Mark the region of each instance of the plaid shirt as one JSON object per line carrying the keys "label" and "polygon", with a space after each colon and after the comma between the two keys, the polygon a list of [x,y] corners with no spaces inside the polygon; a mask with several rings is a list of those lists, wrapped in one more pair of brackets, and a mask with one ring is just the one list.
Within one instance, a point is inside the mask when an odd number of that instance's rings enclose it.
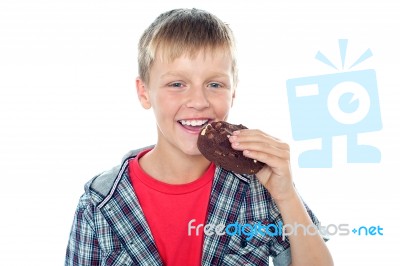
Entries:
{"label": "plaid shirt", "polygon": [[[107,172],[95,177],[85,185],[85,193],[80,199],[75,215],[66,254],[65,265],[162,265],[154,240],[130,181],[128,167],[128,162],[139,153],[142,149],[133,151],[125,157],[122,164]],[[228,225],[236,222],[240,224],[255,224],[260,222],[264,224],[277,224],[282,221],[281,215],[267,190],[255,179],[233,173],[217,167],[214,178],[208,209],[207,224],[219,224]],[[204,236],[202,259],[201,265],[269,265],[269,256],[273,257],[274,265],[289,265],[291,261],[289,244],[288,239],[282,240],[282,236],[272,236],[256,234],[252,239],[246,240],[247,236],[238,234],[233,236],[213,234]],[[314,223],[318,225],[318,220],[307,207],[307,209]]]}

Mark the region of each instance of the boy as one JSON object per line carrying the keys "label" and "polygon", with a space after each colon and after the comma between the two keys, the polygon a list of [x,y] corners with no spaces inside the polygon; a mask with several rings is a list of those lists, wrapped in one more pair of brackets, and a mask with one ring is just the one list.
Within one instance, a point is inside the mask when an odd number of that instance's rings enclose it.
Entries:
{"label": "boy", "polygon": [[[275,265],[333,265],[332,259],[322,237],[316,232],[309,234],[298,233],[283,237],[275,230],[266,230],[268,225],[301,225],[308,228],[314,224],[318,225],[318,220],[302,202],[293,185],[290,169],[290,155],[288,145],[261,131],[252,129],[235,131],[229,139],[233,148],[242,151],[246,156],[267,164],[254,176],[241,175],[228,171],[209,162],[199,151],[196,144],[198,135],[202,127],[209,122],[227,120],[234,99],[237,82],[237,70],[233,35],[230,28],[212,14],[196,9],[178,9],[161,14],[144,33],[139,43],[139,76],[136,81],[137,93],[141,105],[146,109],[153,109],[157,124],[158,137],[156,145],[133,151],[125,157],[121,165],[92,179],[85,187],[85,193],[80,200],[75,217],[68,246],[65,265],[268,265],[269,257],[273,256]],[[264,228],[250,235],[251,228]],[[235,230],[224,230],[225,226]]]}

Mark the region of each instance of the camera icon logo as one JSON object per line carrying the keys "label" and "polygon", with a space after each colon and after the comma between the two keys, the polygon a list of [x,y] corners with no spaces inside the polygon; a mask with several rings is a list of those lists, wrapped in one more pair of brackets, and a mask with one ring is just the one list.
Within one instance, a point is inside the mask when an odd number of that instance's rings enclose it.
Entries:
{"label": "camera icon logo", "polygon": [[[327,168],[332,167],[332,138],[336,136],[345,135],[347,139],[347,163],[379,163],[381,159],[381,153],[376,147],[358,144],[357,134],[367,132],[379,131],[382,127],[376,76],[375,69],[366,69],[368,70],[351,71],[315,76],[296,78],[287,80],[287,91],[293,138],[299,140],[321,139],[321,150],[308,150],[299,155],[298,161],[301,168]],[[342,65],[344,68],[347,44],[347,40],[339,40],[339,45],[342,58]],[[362,62],[373,55],[369,48],[350,68]],[[322,53],[318,52],[315,58],[322,62],[337,69]]]}

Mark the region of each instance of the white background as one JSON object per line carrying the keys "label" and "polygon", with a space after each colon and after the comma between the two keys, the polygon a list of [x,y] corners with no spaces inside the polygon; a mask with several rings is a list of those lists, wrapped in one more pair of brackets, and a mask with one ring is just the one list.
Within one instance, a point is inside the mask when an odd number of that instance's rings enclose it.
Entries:
{"label": "white background", "polygon": [[[230,120],[254,128],[259,128],[291,144],[293,176],[300,193],[324,225],[344,223],[351,227],[381,225],[384,236],[332,236],[328,244],[337,265],[382,265],[383,261],[395,264],[398,251],[399,195],[395,181],[400,177],[398,170],[400,84],[399,80],[400,44],[398,36],[400,25],[400,7],[397,1],[262,1],[221,2],[213,1],[160,1],[86,0],[0,0],[0,249],[0,265],[62,265],[76,204],[83,191],[83,184],[94,175],[115,165],[128,150],[155,143],[155,129],[152,112],[143,110],[137,100],[134,83],[137,71],[136,60],[136,46],[141,33],[161,12],[180,7],[196,7],[210,11],[231,25],[238,41],[240,84]],[[327,169],[310,169],[298,168],[297,155],[311,144],[293,141],[291,132],[285,81],[290,78],[337,73],[313,58],[319,49],[338,65],[340,61],[338,42],[341,37],[349,39],[348,60],[354,60],[369,47],[375,55],[354,69],[376,69],[383,125],[383,130],[360,136],[360,141],[378,147],[382,153],[381,164],[347,164],[345,156],[345,137],[334,138],[334,166]]]}

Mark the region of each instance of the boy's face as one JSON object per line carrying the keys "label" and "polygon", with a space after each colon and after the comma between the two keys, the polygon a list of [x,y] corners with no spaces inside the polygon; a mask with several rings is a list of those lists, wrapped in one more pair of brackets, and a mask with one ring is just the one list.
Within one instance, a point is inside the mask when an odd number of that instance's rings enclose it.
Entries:
{"label": "boy's face", "polygon": [[200,155],[197,146],[197,140],[199,132],[204,125],[212,121],[226,120],[234,99],[235,91],[233,79],[231,58],[222,51],[213,52],[201,51],[193,58],[183,55],[171,62],[164,60],[156,59],[151,67],[149,82],[147,83],[137,78],[137,90],[140,102],[144,108],[148,109],[152,107],[156,117],[158,132],[158,147],[166,149],[177,149],[188,155]]}

